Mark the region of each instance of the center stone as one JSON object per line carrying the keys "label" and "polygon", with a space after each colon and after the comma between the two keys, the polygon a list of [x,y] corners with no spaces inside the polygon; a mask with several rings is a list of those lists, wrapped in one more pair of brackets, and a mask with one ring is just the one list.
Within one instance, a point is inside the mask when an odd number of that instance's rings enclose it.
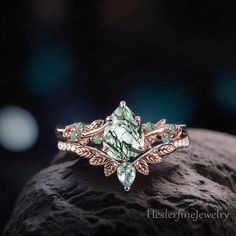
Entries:
{"label": "center stone", "polygon": [[144,135],[140,124],[135,120],[135,116],[133,112],[126,106],[120,106],[111,114],[112,120],[108,122],[104,131],[103,142],[104,147],[108,148],[107,154],[111,157],[117,160],[121,161],[125,160],[129,161],[133,161],[140,153],[140,147],[144,147]]}

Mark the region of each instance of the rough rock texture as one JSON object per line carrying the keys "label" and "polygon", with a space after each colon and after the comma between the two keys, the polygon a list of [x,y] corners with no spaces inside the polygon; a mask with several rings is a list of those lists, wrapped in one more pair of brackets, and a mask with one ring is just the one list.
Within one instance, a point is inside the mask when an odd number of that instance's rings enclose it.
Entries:
{"label": "rough rock texture", "polygon": [[[124,192],[115,174],[107,178],[103,175],[103,167],[89,167],[87,159],[76,160],[77,156],[60,153],[51,166],[43,170],[31,179],[22,191],[15,208],[3,234],[13,236],[18,235],[22,236],[29,235],[63,236],[80,235],[203,235],[236,235],[236,137],[217,132],[202,130],[189,130],[191,143],[189,148],[178,150],[166,157],[162,164],[151,165],[151,172],[149,176],[138,175],[133,185],[131,192]],[[229,213],[227,220],[223,218],[217,219],[181,219],[177,222],[173,219],[158,219],[147,216],[147,210],[174,211],[183,210],[187,212],[209,212],[213,213],[217,211]]]}

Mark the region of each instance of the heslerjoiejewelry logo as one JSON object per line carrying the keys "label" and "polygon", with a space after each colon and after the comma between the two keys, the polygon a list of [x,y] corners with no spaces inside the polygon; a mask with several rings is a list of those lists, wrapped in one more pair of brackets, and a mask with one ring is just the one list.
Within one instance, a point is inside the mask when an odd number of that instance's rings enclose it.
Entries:
{"label": "heslerjoiejewelry logo", "polygon": [[161,210],[149,209],[151,210],[147,210],[147,218],[150,219],[157,219],[155,220],[162,219],[171,219],[175,221],[178,221],[182,219],[189,219],[193,221],[197,221],[203,219],[218,219],[223,221],[224,222],[228,221],[229,213],[225,212],[221,212],[218,208],[215,212],[202,212],[198,210],[193,210],[190,212],[189,212],[182,210],[174,211],[170,211],[167,209]]}

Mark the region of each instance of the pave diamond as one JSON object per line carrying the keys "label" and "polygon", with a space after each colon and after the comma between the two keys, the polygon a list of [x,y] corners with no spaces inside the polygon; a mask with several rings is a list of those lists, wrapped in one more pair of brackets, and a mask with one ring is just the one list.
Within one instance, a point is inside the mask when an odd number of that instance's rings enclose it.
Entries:
{"label": "pave diamond", "polygon": [[187,137],[183,138],[185,139],[181,139],[174,142],[174,146],[177,148],[181,148],[189,146],[189,138]]}
{"label": "pave diamond", "polygon": [[135,116],[131,110],[126,106],[120,106],[111,114],[111,121],[108,121],[104,133],[103,142],[104,146],[108,148],[107,154],[113,158],[121,161],[123,160],[132,161],[140,154],[140,150],[144,145],[144,135],[140,124],[135,120]]}

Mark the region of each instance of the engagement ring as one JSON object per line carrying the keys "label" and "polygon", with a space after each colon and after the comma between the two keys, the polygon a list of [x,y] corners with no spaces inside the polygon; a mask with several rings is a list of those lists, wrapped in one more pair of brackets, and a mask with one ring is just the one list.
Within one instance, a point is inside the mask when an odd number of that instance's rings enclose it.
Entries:
{"label": "engagement ring", "polygon": [[148,164],[159,163],[162,161],[162,157],[173,152],[178,148],[188,147],[189,143],[189,139],[186,132],[183,128],[186,125],[180,124],[168,124],[164,118],[156,123],[147,122],[142,124],[140,116],[135,116],[125,102],[121,100],[119,107],[109,116],[104,120],[100,119],[94,121],[90,124],[85,124],[81,122],[68,125],[62,128],[57,128],[56,132],[59,140],[58,145],[59,150],[74,152],[81,157],[89,158],[89,163],[94,166],[104,166],[104,172],[105,176],[109,176],[116,172],[119,180],[123,187],[128,192],[135,179],[137,171],[145,175],[149,175],[149,168]]}

